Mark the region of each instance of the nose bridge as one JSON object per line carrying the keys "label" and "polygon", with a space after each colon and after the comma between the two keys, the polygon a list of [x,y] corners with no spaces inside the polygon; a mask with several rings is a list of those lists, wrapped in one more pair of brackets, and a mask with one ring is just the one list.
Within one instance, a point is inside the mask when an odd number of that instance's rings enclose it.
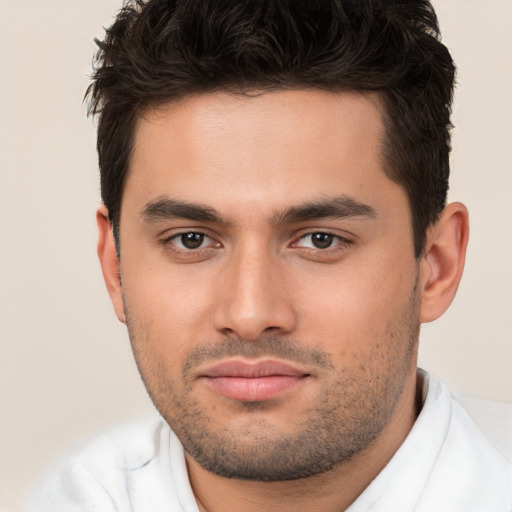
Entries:
{"label": "nose bridge", "polygon": [[265,331],[288,332],[293,329],[295,321],[292,305],[286,296],[286,285],[285,280],[278,257],[269,248],[254,240],[249,240],[236,246],[227,259],[221,276],[220,291],[215,312],[215,327],[220,331],[236,333],[241,339],[250,340],[258,338]]}

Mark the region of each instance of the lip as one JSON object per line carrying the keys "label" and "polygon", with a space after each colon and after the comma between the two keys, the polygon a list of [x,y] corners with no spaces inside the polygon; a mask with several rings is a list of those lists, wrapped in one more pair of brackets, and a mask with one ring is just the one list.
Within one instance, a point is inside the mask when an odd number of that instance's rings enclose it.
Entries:
{"label": "lip", "polygon": [[295,387],[309,377],[308,373],[301,369],[289,364],[273,360],[265,360],[253,362],[238,360],[227,360],[214,365],[201,372],[200,377],[214,391],[224,396],[235,400],[252,402],[268,400],[279,396]]}

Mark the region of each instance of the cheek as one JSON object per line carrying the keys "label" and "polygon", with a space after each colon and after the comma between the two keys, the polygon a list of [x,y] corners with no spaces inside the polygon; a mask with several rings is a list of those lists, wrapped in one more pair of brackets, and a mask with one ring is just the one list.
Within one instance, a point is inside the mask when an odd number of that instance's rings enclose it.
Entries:
{"label": "cheek", "polygon": [[130,337],[135,351],[139,351],[146,364],[151,361],[164,363],[168,370],[175,368],[180,371],[180,362],[190,349],[192,344],[210,341],[212,333],[208,330],[211,314],[210,308],[211,298],[208,287],[203,278],[201,286],[185,272],[170,273],[168,269],[161,271],[149,267],[145,272],[141,271],[131,274],[127,271],[123,278],[123,290],[126,312],[129,323]]}
{"label": "cheek", "polygon": [[369,351],[380,339],[387,337],[389,332],[399,328],[398,324],[402,324],[404,315],[409,310],[417,273],[414,261],[399,261],[391,259],[382,259],[370,265],[346,266],[340,266],[336,271],[324,276],[320,274],[303,286],[300,301],[300,316],[303,320],[302,327],[306,329],[308,338],[325,343],[329,340],[331,352],[357,355],[366,345]]}
{"label": "cheek", "polygon": [[130,297],[130,301],[137,314],[150,318],[155,317],[164,323],[172,323],[179,324],[183,328],[191,327],[197,323],[197,315],[203,316],[206,309],[211,300],[212,279],[207,272],[191,272],[188,265],[168,265],[164,264],[150,266],[144,265],[132,265],[136,272],[123,271],[123,288],[125,295]]}

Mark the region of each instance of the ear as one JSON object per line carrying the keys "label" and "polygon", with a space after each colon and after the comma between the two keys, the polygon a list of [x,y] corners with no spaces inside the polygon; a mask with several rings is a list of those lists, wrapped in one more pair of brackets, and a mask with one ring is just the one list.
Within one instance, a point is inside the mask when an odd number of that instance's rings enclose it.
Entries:
{"label": "ear", "polygon": [[469,233],[468,213],[466,207],[460,203],[453,203],[446,206],[437,222],[428,230],[425,249],[420,265],[421,298],[420,321],[424,323],[435,320],[445,312],[453,300],[459,285],[463,270]]}
{"label": "ear", "polygon": [[96,215],[98,230],[98,235],[97,252],[100,262],[106,286],[115,310],[117,317],[122,323],[126,323],[122,294],[122,289],[120,275],[120,263],[117,256],[115,242],[106,207],[102,205],[98,209]]}

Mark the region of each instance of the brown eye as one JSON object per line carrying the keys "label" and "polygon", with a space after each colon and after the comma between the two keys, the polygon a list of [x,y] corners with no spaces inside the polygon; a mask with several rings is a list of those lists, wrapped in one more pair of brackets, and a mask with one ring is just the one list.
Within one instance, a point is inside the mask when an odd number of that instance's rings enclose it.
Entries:
{"label": "brown eye", "polygon": [[320,249],[326,249],[332,245],[334,239],[334,235],[326,233],[315,233],[311,235],[311,242],[314,247]]}
{"label": "brown eye", "polygon": [[294,245],[297,247],[301,247],[311,249],[328,249],[341,243],[344,239],[339,236],[326,232],[315,232],[302,236]]}
{"label": "brown eye", "polygon": [[209,246],[213,244],[213,240],[205,234],[200,232],[184,232],[175,235],[168,240],[179,249],[188,251],[195,250]]}
{"label": "brown eye", "polygon": [[199,248],[202,244],[204,240],[204,235],[200,233],[188,233],[181,235],[181,244],[188,249],[195,249]]}

